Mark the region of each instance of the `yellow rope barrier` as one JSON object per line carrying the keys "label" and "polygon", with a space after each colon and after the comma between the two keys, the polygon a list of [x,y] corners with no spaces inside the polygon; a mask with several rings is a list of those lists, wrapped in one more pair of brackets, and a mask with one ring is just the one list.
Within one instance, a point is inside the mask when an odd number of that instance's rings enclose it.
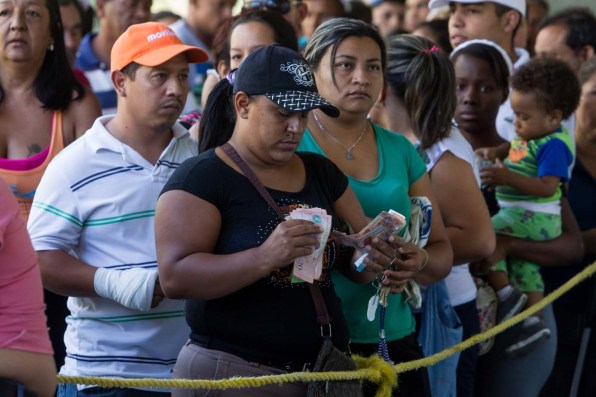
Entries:
{"label": "yellow rope barrier", "polygon": [[431,356],[420,359],[391,366],[381,358],[375,355],[368,358],[353,356],[357,366],[357,371],[311,372],[299,372],[286,374],[246,378],[236,377],[218,380],[157,379],[140,378],[136,379],[129,378],[125,379],[115,378],[72,376],[57,375],[58,383],[95,385],[105,387],[140,387],[163,388],[216,389],[244,388],[296,382],[329,381],[364,380],[380,385],[376,397],[389,397],[393,388],[397,386],[398,380],[397,374],[414,370],[423,367],[432,366],[456,353],[464,350],[496,335],[517,324],[550,304],[584,280],[596,273],[596,262],[594,262],[539,302],[508,320],[495,326],[481,334],[475,335],[460,343]]}
{"label": "yellow rope barrier", "polygon": [[395,367],[396,372],[400,373],[434,365],[438,362],[443,360],[458,352],[462,351],[494,336],[519,323],[530,316],[543,309],[584,280],[596,273],[596,262],[594,262],[554,291],[537,303],[502,323],[496,325],[483,333],[475,335],[460,343],[433,355],[425,358],[404,363],[397,364]]}

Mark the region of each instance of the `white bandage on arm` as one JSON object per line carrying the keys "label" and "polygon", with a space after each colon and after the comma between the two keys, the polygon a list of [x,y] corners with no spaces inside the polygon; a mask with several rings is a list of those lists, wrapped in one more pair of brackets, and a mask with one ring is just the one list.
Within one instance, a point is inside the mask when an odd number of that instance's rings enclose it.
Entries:
{"label": "white bandage on arm", "polygon": [[158,276],[158,269],[153,269],[133,268],[125,270],[118,270],[102,268],[98,268],[94,277],[94,287],[97,294],[102,297],[114,300],[126,307],[137,310],[146,311],[150,310],[156,281]]}

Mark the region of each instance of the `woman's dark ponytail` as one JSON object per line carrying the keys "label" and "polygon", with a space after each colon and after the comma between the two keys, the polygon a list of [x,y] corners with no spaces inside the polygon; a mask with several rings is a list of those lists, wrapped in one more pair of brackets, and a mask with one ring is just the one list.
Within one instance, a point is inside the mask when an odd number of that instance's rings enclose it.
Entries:
{"label": "woman's dark ponytail", "polygon": [[233,104],[233,86],[229,78],[224,78],[214,86],[208,97],[199,125],[199,153],[220,146],[228,141],[231,137],[235,126],[236,118],[235,110]]}

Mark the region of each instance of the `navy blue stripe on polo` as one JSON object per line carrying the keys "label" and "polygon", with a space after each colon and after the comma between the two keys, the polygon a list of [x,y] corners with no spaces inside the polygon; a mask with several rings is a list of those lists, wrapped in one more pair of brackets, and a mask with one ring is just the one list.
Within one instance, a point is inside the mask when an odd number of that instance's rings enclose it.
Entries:
{"label": "navy blue stripe on polo", "polygon": [[172,169],[176,169],[179,167],[180,163],[174,163],[167,161],[165,161],[159,160],[156,165],[159,166],[164,166]]}
{"label": "navy blue stripe on polo", "polygon": [[83,187],[91,183],[109,176],[115,175],[124,172],[133,171],[139,171],[143,170],[143,167],[136,165],[132,165],[127,167],[117,167],[88,176],[70,186],[73,192],[78,190]]}
{"label": "navy blue stripe on polo", "polygon": [[144,364],[167,365],[172,365],[176,363],[176,358],[168,359],[162,359],[146,357],[130,356],[93,356],[73,354],[67,354],[68,357],[74,359],[81,361],[92,362],[120,362],[137,363]]}
{"label": "navy blue stripe on polo", "polygon": [[107,269],[114,269],[123,270],[133,268],[156,268],[157,266],[157,261],[147,261],[149,262],[144,262],[128,264],[123,264],[108,266],[104,267]]}

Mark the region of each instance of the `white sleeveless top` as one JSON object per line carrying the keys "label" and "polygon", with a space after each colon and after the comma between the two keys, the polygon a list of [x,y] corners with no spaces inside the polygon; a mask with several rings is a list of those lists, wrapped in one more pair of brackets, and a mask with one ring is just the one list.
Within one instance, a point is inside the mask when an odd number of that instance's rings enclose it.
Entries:
{"label": "white sleeveless top", "polygon": [[[478,167],[475,160],[473,149],[457,128],[453,127],[448,137],[445,138],[429,148],[425,150],[426,156],[424,159],[429,173],[443,154],[448,151],[457,157],[469,163],[473,170],[478,186],[480,186],[480,180]],[[476,298],[477,289],[470,273],[468,264],[453,266],[450,273],[445,280],[452,306],[457,306],[475,300]]]}

